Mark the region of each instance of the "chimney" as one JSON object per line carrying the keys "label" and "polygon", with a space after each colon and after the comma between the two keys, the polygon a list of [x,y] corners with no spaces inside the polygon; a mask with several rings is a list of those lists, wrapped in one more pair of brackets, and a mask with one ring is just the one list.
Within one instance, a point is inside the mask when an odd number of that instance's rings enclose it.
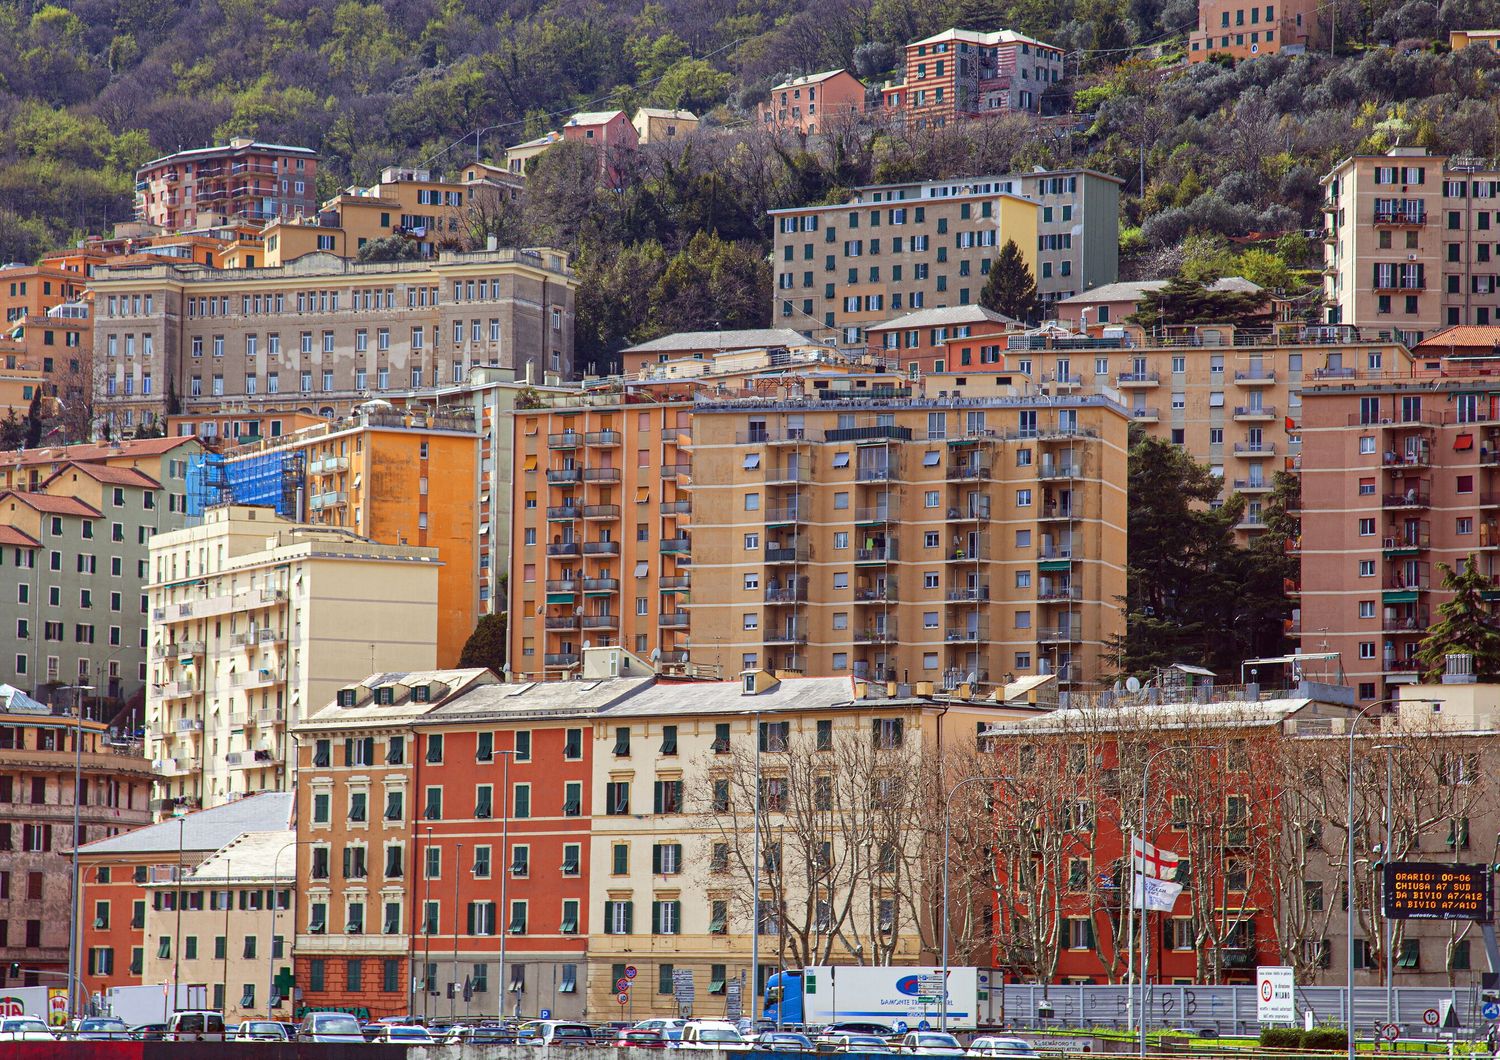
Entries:
{"label": "chimney", "polygon": [[1444,663],[1444,671],[1440,682],[1446,685],[1467,684],[1476,684],[1476,678],[1473,673],[1472,655],[1465,653],[1453,653],[1445,656]]}

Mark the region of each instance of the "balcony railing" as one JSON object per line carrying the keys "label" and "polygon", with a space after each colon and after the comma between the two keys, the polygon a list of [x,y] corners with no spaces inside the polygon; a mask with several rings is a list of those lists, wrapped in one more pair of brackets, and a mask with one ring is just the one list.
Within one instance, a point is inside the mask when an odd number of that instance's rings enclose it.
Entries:
{"label": "balcony railing", "polygon": [[947,517],[950,522],[963,522],[989,519],[991,512],[990,498],[973,498],[966,506],[948,507],[947,512]]}
{"label": "balcony railing", "polygon": [[619,556],[621,551],[621,543],[616,541],[593,541],[583,544],[583,555],[588,556]]}
{"label": "balcony railing", "polygon": [[1153,387],[1160,384],[1160,374],[1156,372],[1120,373],[1116,379],[1116,387],[1121,388]]}
{"label": "balcony railing", "polygon": [[684,500],[664,501],[660,503],[660,514],[664,516],[679,515],[689,515],[692,509],[691,499],[682,499]]}
{"label": "balcony railing", "polygon": [[577,519],[580,515],[580,507],[575,504],[549,506],[546,511],[547,520],[555,521],[568,521]]}
{"label": "balcony railing", "polygon": [[690,463],[678,463],[674,464],[663,464],[660,470],[660,474],[661,478],[666,479],[685,477],[690,477],[692,468]]}
{"label": "balcony railing", "polygon": [[898,557],[898,549],[895,543],[886,545],[856,549],[856,562],[895,562]]}
{"label": "balcony railing", "polygon": [[545,588],[548,593],[569,593],[576,592],[578,588],[578,583],[576,579],[548,579],[545,583]]}
{"label": "balcony railing", "polygon": [[783,586],[766,588],[764,596],[765,602],[774,604],[781,603],[798,603],[807,601],[807,586],[804,584],[796,586]]}
{"label": "balcony railing", "polygon": [[575,541],[549,543],[546,548],[546,554],[551,557],[581,557],[581,542]]}
{"label": "balcony railing", "polygon": [[617,468],[588,468],[583,471],[583,481],[589,483],[619,483],[621,479],[621,471]]}
{"label": "balcony railing", "polygon": [[1076,601],[1082,599],[1082,591],[1080,586],[1054,586],[1043,583],[1038,590],[1037,599],[1042,602],[1057,602]]}
{"label": "balcony railing", "polygon": [[575,615],[549,615],[544,618],[544,628],[551,631],[572,631],[579,629],[579,617]]}
{"label": "balcony railing", "polygon": [[764,483],[768,485],[783,484],[796,484],[809,483],[811,479],[811,466],[773,466],[765,469],[762,477]]}
{"label": "balcony railing", "polygon": [[549,653],[544,655],[544,668],[563,669],[575,667],[579,662],[579,656],[575,653]]}
{"label": "balcony railing", "polygon": [[1236,456],[1249,457],[1259,457],[1274,456],[1276,452],[1276,447],[1274,443],[1261,443],[1235,443],[1232,450]]}
{"label": "balcony railing", "polygon": [[895,584],[889,582],[882,586],[858,586],[854,591],[854,602],[859,603],[882,603],[894,601],[897,597],[897,588]]}
{"label": "balcony railing", "polygon": [[1043,461],[1038,470],[1038,478],[1046,480],[1051,479],[1064,479],[1076,477],[1079,473],[1078,467],[1070,463],[1055,464]]}
{"label": "balcony railing", "polygon": [[1277,415],[1277,408],[1273,406],[1235,406],[1233,415],[1236,420],[1274,420]]}
{"label": "balcony railing", "polygon": [[945,470],[945,478],[949,481],[976,481],[989,480],[992,471],[987,463],[971,463],[957,462],[948,464]]}
{"label": "balcony railing", "polygon": [[611,614],[587,615],[582,617],[582,629],[618,629],[620,620],[619,616]]}
{"label": "balcony railing", "polygon": [[810,518],[811,504],[805,505],[790,505],[765,509],[765,522],[770,524],[803,522]]}
{"label": "balcony railing", "polygon": [[676,537],[674,538],[665,538],[660,542],[659,551],[663,553],[685,553],[690,551],[690,539],[686,537]]}
{"label": "balcony railing", "polygon": [[984,602],[990,600],[990,588],[988,584],[952,587],[947,590],[946,596],[947,602],[954,603]]}
{"label": "balcony railing", "polygon": [[975,643],[989,639],[987,626],[982,625],[977,627],[962,626],[958,627],[946,627],[944,639],[946,643]]}
{"label": "balcony railing", "polygon": [[883,626],[879,626],[856,630],[854,636],[854,643],[879,644],[891,644],[897,641],[897,632],[894,622]]}
{"label": "balcony railing", "polygon": [[582,470],[578,468],[563,468],[561,469],[549,469],[546,475],[548,484],[575,484],[582,481]]}
{"label": "balcony railing", "polygon": [[583,589],[586,593],[615,592],[620,589],[620,580],[613,578],[587,578],[583,578]]}
{"label": "balcony railing", "polygon": [[688,627],[690,618],[689,612],[684,611],[663,613],[658,618],[658,624],[660,628],[670,628],[675,629]]}
{"label": "balcony railing", "polygon": [[1430,493],[1428,487],[1424,486],[1420,488],[1410,488],[1398,493],[1388,493],[1383,495],[1382,502],[1384,508],[1405,509],[1425,508],[1430,506]]}
{"label": "balcony railing", "polygon": [[580,432],[567,431],[548,435],[548,447],[552,449],[575,449],[583,444],[584,435]]}
{"label": "balcony railing", "polygon": [[607,448],[619,446],[623,440],[620,432],[615,430],[600,430],[586,433],[586,445],[593,447]]}
{"label": "balcony railing", "polygon": [[810,545],[803,544],[794,546],[780,547],[768,546],[765,550],[765,562],[769,564],[792,563],[806,563],[810,558]]}
{"label": "balcony railing", "polygon": [[660,577],[658,582],[660,590],[688,590],[691,586],[690,576],[685,575]]}

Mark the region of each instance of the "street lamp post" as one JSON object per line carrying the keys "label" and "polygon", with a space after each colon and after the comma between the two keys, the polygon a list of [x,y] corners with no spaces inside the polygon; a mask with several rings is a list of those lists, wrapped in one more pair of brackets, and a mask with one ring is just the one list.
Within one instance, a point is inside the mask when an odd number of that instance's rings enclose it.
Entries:
{"label": "street lamp post", "polygon": [[[1142,883],[1141,919],[1138,943],[1139,949],[1139,980],[1138,985],[1139,1001],[1137,1015],[1139,1023],[1139,1056],[1146,1057],[1147,1020],[1146,1007],[1147,960],[1148,956],[1147,935],[1148,912],[1145,903],[1144,883]],[[1175,752],[1219,750],[1219,745],[1173,745],[1160,748],[1148,755],[1142,768],[1141,787],[1141,801],[1139,821],[1143,854],[1149,833],[1147,826],[1148,800],[1148,785],[1151,765],[1162,753]],[[1135,891],[1134,849],[1129,854],[1130,859],[1128,873],[1131,897],[1133,902]]]}
{"label": "street lamp post", "polygon": [[59,691],[75,691],[75,704],[73,816],[73,830],[72,834],[68,963],[68,1018],[76,1014],[78,1000],[76,986],[79,973],[79,937],[81,925],[79,861],[81,774],[81,755],[83,732],[83,692],[92,690],[92,686],[81,684],[63,686]]}
{"label": "street lamp post", "polygon": [[518,752],[513,748],[508,750],[496,749],[494,753],[503,756],[502,769],[502,789],[500,803],[502,834],[500,908],[497,912],[496,925],[500,930],[499,953],[499,976],[498,983],[500,998],[498,1015],[503,1020],[505,1013],[505,999],[509,989],[506,964],[506,947],[509,930],[509,913],[507,897],[507,887],[512,855],[508,843],[508,827],[510,812],[508,770],[510,762]]}
{"label": "street lamp post", "polygon": [[981,782],[1013,784],[1013,778],[1006,776],[971,776],[958,781],[948,792],[944,801],[944,833],[942,862],[941,951],[943,981],[941,987],[940,1016],[940,1029],[946,1033],[948,1013],[949,936],[949,873],[951,830],[951,806],[954,798],[961,789],[968,785]]}
{"label": "street lamp post", "polygon": [[[759,977],[759,937],[761,929],[760,895],[761,847],[761,714],[758,709],[754,714],[753,738],[755,742],[753,811],[754,824],[752,860],[752,951],[750,1015],[752,1031],[755,1025],[757,1006],[757,996],[760,992]],[[778,1013],[782,1003],[778,1000]],[[785,992],[785,980],[781,988]]]}
{"label": "street lamp post", "polygon": [[[276,940],[275,928],[280,892],[279,860],[286,850],[302,846],[314,845],[312,840],[290,840],[280,847],[273,858],[271,914],[270,921],[270,935],[267,948],[267,1019],[274,1019],[275,976]],[[292,905],[291,897],[295,892],[294,886],[287,888],[288,906]],[[295,909],[293,909],[294,922],[292,935],[295,939]],[[226,927],[226,955],[228,942]]]}

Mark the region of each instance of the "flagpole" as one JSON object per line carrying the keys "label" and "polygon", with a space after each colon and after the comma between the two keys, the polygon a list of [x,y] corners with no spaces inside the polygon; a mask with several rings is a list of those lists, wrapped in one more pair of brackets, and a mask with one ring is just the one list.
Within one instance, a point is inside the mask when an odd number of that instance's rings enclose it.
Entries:
{"label": "flagpole", "polygon": [[1135,879],[1136,875],[1135,862],[1136,836],[1132,833],[1128,847],[1127,898],[1128,903],[1126,920],[1127,930],[1127,1022],[1129,1027],[1135,1028],[1136,1011],[1135,998],[1133,987],[1135,972]]}

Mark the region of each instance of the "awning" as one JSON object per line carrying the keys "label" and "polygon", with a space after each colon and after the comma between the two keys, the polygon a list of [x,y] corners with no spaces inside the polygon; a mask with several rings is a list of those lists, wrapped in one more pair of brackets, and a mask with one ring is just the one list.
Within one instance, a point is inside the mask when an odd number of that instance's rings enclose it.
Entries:
{"label": "awning", "polygon": [[569,604],[574,602],[575,598],[574,594],[570,593],[549,593],[546,597],[546,604]]}
{"label": "awning", "polygon": [[1411,590],[1405,590],[1387,591],[1383,593],[1383,601],[1388,604],[1395,603],[1415,603],[1418,599],[1418,591],[1413,589]]}

